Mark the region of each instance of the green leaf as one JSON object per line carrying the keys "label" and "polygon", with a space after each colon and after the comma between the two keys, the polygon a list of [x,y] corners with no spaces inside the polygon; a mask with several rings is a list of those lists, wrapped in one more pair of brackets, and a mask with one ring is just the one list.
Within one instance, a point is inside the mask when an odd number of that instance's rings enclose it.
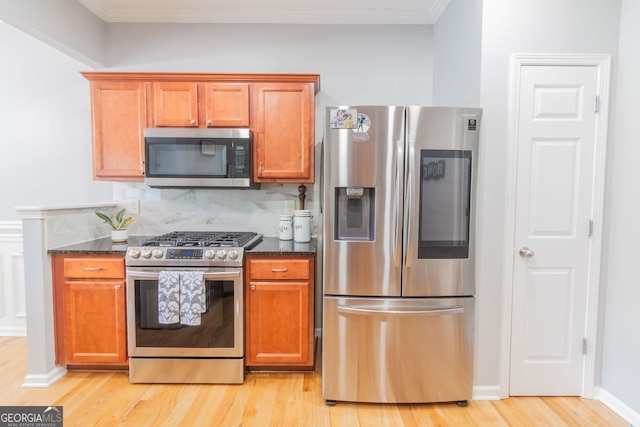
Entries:
{"label": "green leaf", "polygon": [[133,217],[127,217],[129,218],[125,218],[119,225],[119,229],[125,229],[127,228],[134,222],[135,218]]}
{"label": "green leaf", "polygon": [[106,223],[110,225],[114,230],[117,229],[115,225],[112,220],[108,216],[103,213],[99,212],[95,212],[96,215],[100,218]]}
{"label": "green leaf", "polygon": [[125,211],[125,209],[123,208],[116,214],[115,218],[118,225],[119,225],[122,223]]}

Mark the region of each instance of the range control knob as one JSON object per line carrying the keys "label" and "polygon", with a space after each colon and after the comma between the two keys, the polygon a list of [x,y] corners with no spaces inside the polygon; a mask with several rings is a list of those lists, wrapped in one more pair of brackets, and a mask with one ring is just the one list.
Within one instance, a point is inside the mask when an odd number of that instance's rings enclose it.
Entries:
{"label": "range control knob", "polygon": [[155,258],[162,258],[163,254],[163,250],[161,249],[154,249],[152,253]]}
{"label": "range control knob", "polygon": [[208,259],[212,259],[215,258],[216,252],[213,250],[209,249],[204,252],[204,256]]}
{"label": "range control knob", "polygon": [[227,255],[226,251],[224,250],[219,250],[216,252],[216,256],[221,259],[225,259]]}
{"label": "range control knob", "polygon": [[228,251],[228,257],[231,259],[237,259],[238,255],[238,251],[234,249],[232,249]]}
{"label": "range control knob", "polygon": [[132,258],[139,258],[141,254],[140,250],[135,248],[133,248],[129,250],[129,256]]}
{"label": "range control knob", "polygon": [[150,258],[152,254],[151,250],[147,249],[143,249],[141,253],[142,257],[149,259]]}

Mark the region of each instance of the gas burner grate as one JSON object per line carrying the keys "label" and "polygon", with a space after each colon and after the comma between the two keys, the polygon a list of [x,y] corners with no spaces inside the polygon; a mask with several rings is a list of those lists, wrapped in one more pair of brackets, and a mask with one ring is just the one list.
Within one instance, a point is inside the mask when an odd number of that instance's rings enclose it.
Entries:
{"label": "gas burner grate", "polygon": [[181,232],[173,232],[147,239],[140,243],[140,246],[188,247],[249,247],[260,241],[262,236],[252,232],[209,232],[183,231]]}

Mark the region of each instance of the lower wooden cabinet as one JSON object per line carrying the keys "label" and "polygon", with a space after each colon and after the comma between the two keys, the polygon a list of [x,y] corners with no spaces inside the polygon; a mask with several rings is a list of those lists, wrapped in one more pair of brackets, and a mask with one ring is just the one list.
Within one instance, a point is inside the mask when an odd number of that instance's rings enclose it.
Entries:
{"label": "lower wooden cabinet", "polygon": [[56,326],[56,363],[60,364],[85,366],[124,367],[128,365],[126,326],[126,305],[124,256],[95,256],[53,255],[54,298]]}
{"label": "lower wooden cabinet", "polygon": [[247,368],[314,369],[314,256],[247,256],[245,290],[246,336],[245,356]]}

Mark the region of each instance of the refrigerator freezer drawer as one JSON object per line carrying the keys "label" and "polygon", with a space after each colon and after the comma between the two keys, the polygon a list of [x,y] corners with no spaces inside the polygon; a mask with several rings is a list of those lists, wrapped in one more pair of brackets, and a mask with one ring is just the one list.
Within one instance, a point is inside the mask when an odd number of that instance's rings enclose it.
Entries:
{"label": "refrigerator freezer drawer", "polygon": [[416,299],[324,297],[323,358],[323,398],[328,401],[342,401],[388,403],[417,403],[463,401],[471,399],[473,382],[473,344],[474,298],[420,298]]}

